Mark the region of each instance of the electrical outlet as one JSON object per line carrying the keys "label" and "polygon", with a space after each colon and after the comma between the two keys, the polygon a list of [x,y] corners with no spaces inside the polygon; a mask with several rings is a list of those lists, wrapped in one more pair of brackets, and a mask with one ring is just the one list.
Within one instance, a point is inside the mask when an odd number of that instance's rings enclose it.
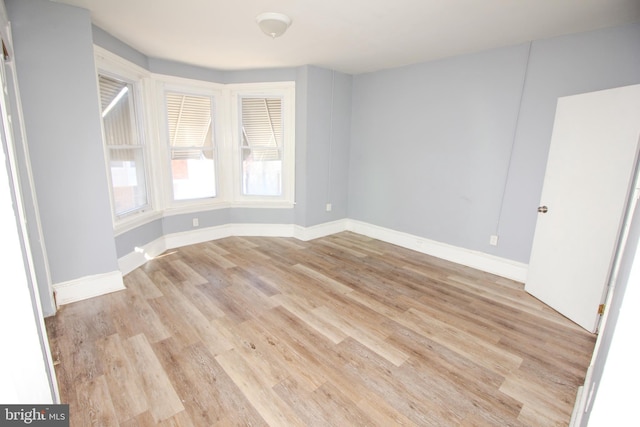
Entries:
{"label": "electrical outlet", "polygon": [[331,203],[327,203],[326,206],[326,211],[328,212],[332,211],[332,205]]}
{"label": "electrical outlet", "polygon": [[198,227],[199,225],[199,219],[197,218],[193,218],[192,222],[193,226],[194,227]]}
{"label": "electrical outlet", "polygon": [[493,246],[497,246],[498,242],[498,235],[491,235],[490,238],[489,244]]}

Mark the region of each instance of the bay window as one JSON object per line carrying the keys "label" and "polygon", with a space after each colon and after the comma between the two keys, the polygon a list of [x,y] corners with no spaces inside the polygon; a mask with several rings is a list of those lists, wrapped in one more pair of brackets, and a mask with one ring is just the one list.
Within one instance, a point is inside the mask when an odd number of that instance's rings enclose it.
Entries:
{"label": "bay window", "polygon": [[109,178],[115,230],[121,233],[163,216],[228,207],[257,207],[292,208],[294,203],[295,149],[295,83],[291,82],[224,84],[153,74],[101,48],[95,47],[106,164]]}

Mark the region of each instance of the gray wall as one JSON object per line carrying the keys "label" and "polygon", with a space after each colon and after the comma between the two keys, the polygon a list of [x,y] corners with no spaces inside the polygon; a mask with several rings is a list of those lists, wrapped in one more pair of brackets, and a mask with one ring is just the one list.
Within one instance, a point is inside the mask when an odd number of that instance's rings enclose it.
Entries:
{"label": "gray wall", "polygon": [[[351,76],[318,67],[307,67],[307,93],[306,164],[306,179],[305,183],[307,192],[305,217],[300,225],[311,226],[347,217],[348,199],[348,175],[351,108]],[[332,210],[327,212],[326,207],[327,203],[332,203]]]}
{"label": "gray wall", "polygon": [[159,238],[163,235],[163,219],[158,219],[121,234],[115,238],[116,249],[118,258],[135,251],[135,247],[140,247]]}
{"label": "gray wall", "polygon": [[17,73],[21,94],[27,140],[52,282],[57,283],[101,273],[116,271],[118,267],[110,211],[110,205],[101,136],[100,117],[89,11],[44,0],[7,0],[6,4],[13,31]]}
{"label": "gray wall", "polygon": [[542,187],[552,132],[556,103],[558,97],[640,83],[640,24],[635,24],[533,42],[520,115],[499,229],[500,239],[497,255],[528,263]]}
{"label": "gray wall", "polygon": [[[299,69],[296,85],[296,204],[295,224],[307,227],[347,217],[349,150],[352,76],[313,66],[304,66]],[[326,208],[327,203],[332,203],[332,210],[327,213]]]}
{"label": "gray wall", "polygon": [[350,174],[349,217],[366,222],[461,247],[490,252],[489,236],[495,233],[504,184],[506,178],[525,72],[528,44],[362,75],[354,76]]}
{"label": "gray wall", "polygon": [[[640,82],[640,25],[636,24],[539,41],[532,43],[363,75],[354,76],[350,172],[349,217],[453,245],[496,255],[524,263],[528,262],[550,140],[557,97]],[[500,235],[497,248],[488,244],[491,234]]]}

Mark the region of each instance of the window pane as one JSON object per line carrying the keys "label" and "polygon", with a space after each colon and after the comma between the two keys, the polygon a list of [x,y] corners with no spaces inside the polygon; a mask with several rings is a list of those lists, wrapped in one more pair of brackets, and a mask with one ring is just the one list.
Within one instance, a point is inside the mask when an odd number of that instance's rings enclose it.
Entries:
{"label": "window pane", "polygon": [[216,197],[216,186],[213,131],[212,98],[203,96],[196,96],[170,92],[166,94],[167,119],[169,138],[169,147],[171,154],[171,169],[173,181],[173,192],[174,200],[180,200]]}
{"label": "window pane", "polygon": [[103,76],[99,76],[102,113],[106,143],[109,146],[122,145],[138,145],[137,131],[133,113],[133,105],[132,86],[131,84]]}
{"label": "window pane", "polygon": [[282,193],[282,161],[279,149],[260,148],[250,149],[243,148],[243,194],[248,195],[275,196],[280,196]]}
{"label": "window pane", "polygon": [[256,98],[242,97],[241,102],[242,159],[243,177],[242,187],[244,195],[269,196],[282,196],[282,147],[283,139],[282,102],[281,98]]}
{"label": "window pane", "polygon": [[100,96],[105,143],[109,158],[109,169],[111,180],[114,211],[117,218],[141,210],[148,206],[148,200],[145,167],[144,150],[141,139],[138,135],[138,127],[136,121],[133,84],[99,74]]}
{"label": "window pane", "polygon": [[213,154],[213,150],[181,149],[174,149],[171,153],[171,165],[173,181],[173,194],[175,200],[180,200],[206,198],[216,197],[216,186]]}
{"label": "window pane", "polygon": [[129,212],[134,211],[147,204],[147,195],[145,179],[145,167],[142,147],[135,149],[109,149],[110,157],[109,161],[113,191],[114,204],[116,216],[120,216]]}

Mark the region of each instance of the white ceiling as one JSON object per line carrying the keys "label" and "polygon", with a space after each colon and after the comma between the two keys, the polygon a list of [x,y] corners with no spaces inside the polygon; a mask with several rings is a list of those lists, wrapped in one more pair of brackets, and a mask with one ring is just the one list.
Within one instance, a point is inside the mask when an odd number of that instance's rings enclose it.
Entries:
{"label": "white ceiling", "polygon": [[[284,67],[311,64],[355,74],[389,68],[539,39],[640,21],[640,0],[83,0],[54,0],[59,2],[90,9],[94,24],[148,56],[172,60],[221,70]],[[262,33],[255,23],[255,17],[261,12],[281,12],[290,16],[293,22],[286,35],[272,40]]]}

